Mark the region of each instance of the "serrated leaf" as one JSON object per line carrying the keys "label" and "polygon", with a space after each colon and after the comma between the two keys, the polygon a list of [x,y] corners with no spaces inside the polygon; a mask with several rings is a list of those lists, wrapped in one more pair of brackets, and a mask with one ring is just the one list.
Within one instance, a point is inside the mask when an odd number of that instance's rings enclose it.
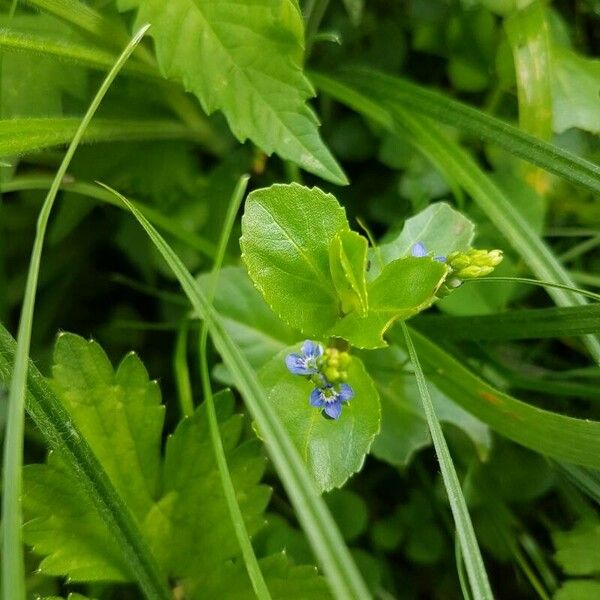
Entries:
{"label": "serrated leaf", "polygon": [[600,581],[588,580],[573,580],[565,582],[554,595],[552,600],[588,600],[600,597]]}
{"label": "serrated leaf", "polygon": [[337,420],[328,419],[321,414],[321,410],[310,406],[309,397],[315,386],[308,380],[291,374],[285,364],[285,356],[299,349],[293,346],[274,357],[259,373],[260,379],[268,393],[268,397],[311,473],[320,490],[324,491],[342,486],[349,477],[360,469],[375,437],[379,430],[380,416],[379,397],[372,381],[358,358],[353,357],[348,370],[348,382],[354,390],[354,398],[349,402],[344,404],[341,415]]}
{"label": "serrated leaf", "polygon": [[269,305],[285,322],[310,336],[319,337],[333,325],[338,315],[338,300],[331,278],[329,263],[329,246],[335,235],[343,231],[350,231],[344,210],[333,196],[315,188],[310,189],[296,184],[286,185],[276,185],[252,192],[248,197],[242,222],[242,236],[241,241],[242,255],[250,276]]}
{"label": "serrated leaf", "polygon": [[160,464],[160,439],[164,418],[164,411],[158,384],[149,380],[148,373],[139,358],[133,353],[127,354],[115,372],[103,349],[95,342],[86,340],[76,335],[64,333],[59,336],[55,348],[52,386],[72,416],[73,420],[88,442],[118,491],[138,518],[143,517],[149,509],[157,492]]}
{"label": "serrated leaf", "polygon": [[[431,445],[431,438],[414,376],[403,372],[401,366],[406,360],[406,354],[396,347],[391,347],[373,352],[364,353],[362,357],[369,372],[373,378],[380,395],[382,410],[382,420],[381,431],[373,444],[373,454],[379,458],[397,466],[407,466],[418,451]],[[429,382],[429,387],[436,414],[441,422],[450,423],[462,429],[471,440],[482,460],[488,456],[492,441],[489,429],[486,425],[456,404],[434,385]]]}
{"label": "serrated leaf", "polygon": [[334,286],[340,300],[342,313],[347,314],[355,311],[361,316],[365,316],[368,309],[368,296],[366,283],[368,242],[364,237],[354,231],[340,231],[332,240],[329,247],[330,263],[330,270]]}
{"label": "serrated leaf", "polygon": [[369,310],[363,318],[358,313],[352,313],[339,320],[329,331],[330,335],[337,336],[347,340],[353,345],[360,348],[377,348],[386,346],[383,335],[395,321],[407,319],[430,306],[436,299],[435,293],[445,278],[448,270],[445,264],[426,258],[417,258],[410,257],[396,260],[386,265],[380,275],[368,285]]}
{"label": "serrated leaf", "polygon": [[[263,573],[273,600],[280,600],[290,599],[299,600],[326,600],[331,597],[325,580],[317,576],[316,568],[305,566],[294,566],[288,561],[285,553],[281,553],[260,560],[259,564]],[[253,598],[254,594],[244,566],[239,562],[235,564],[230,563],[217,572],[213,572],[205,579],[198,583],[198,588],[192,591],[191,600],[202,600],[206,598],[219,598],[219,600],[239,600],[245,598]]]}
{"label": "serrated leaf", "polygon": [[572,530],[564,532],[559,531],[553,532],[552,536],[556,550],[555,559],[568,575],[589,575],[600,574],[600,522],[595,519],[587,519],[579,522]]}
{"label": "serrated leaf", "polygon": [[[438,202],[430,205],[415,216],[408,219],[399,235],[394,239],[379,246],[379,252],[384,264],[405,256],[410,256],[412,247],[419,242],[423,244],[428,252],[435,256],[446,256],[452,251],[469,249],[474,236],[474,225],[470,220],[445,202]],[[373,260],[374,265],[377,266],[377,260]]]}
{"label": "serrated leaf", "polygon": [[233,132],[240,141],[250,138],[268,154],[275,151],[284,159],[292,160],[307,170],[336,183],[346,183],[344,174],[318,135],[318,120],[305,101],[315,93],[302,71],[303,49],[303,20],[297,4],[291,0],[260,0],[242,3],[234,0],[172,0],[166,4],[163,0],[121,0],[118,4],[122,10],[137,7],[137,23],[152,22],[150,34],[154,39],[159,65],[165,76],[182,82],[185,88],[195,94],[208,114],[216,110],[223,110]]}
{"label": "serrated leaf", "polygon": [[[230,582],[215,575],[227,573],[240,553],[224,499],[203,405],[191,417],[181,422],[167,444],[164,463],[159,462],[163,411],[157,386],[151,382],[139,358],[129,353],[115,372],[99,345],[70,334],[62,334],[57,343],[52,386],[102,463],[113,484],[134,511],[144,536],[163,572],[179,580],[178,584],[189,599],[205,597],[204,590],[209,584],[217,597],[228,597]],[[131,581],[132,577],[110,532],[91,500],[77,483],[77,475],[63,464],[58,455],[51,455],[46,464],[29,465],[24,469],[25,491],[24,506],[28,519],[24,538],[43,558],[39,568],[46,574],[69,577],[72,581]],[[244,427],[242,416],[233,414],[234,400],[230,391],[215,395],[215,404],[222,439],[238,500],[250,533],[256,533],[263,523],[270,490],[259,483],[265,469],[265,460],[259,443],[255,440],[239,444]],[[295,597],[298,590],[324,590],[319,597],[327,597],[324,580],[317,576],[315,568],[299,567],[297,572],[286,562],[264,560],[267,582],[286,597]],[[245,591],[240,597],[251,597],[252,588],[244,573],[235,589]],[[302,588],[291,574],[289,585],[279,576],[283,573],[302,573],[307,577]],[[243,562],[236,560],[235,564],[243,571]]]}

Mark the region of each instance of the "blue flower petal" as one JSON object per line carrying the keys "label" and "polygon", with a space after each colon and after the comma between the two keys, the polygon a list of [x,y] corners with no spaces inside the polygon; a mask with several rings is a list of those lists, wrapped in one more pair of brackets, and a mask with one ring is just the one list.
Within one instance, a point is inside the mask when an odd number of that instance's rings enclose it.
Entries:
{"label": "blue flower petal", "polygon": [[321,392],[320,388],[314,388],[310,395],[310,402],[311,406],[319,408],[323,408],[325,405],[325,401]]}
{"label": "blue flower petal", "polygon": [[307,368],[305,358],[301,355],[293,353],[287,355],[285,361],[287,367],[290,372],[297,375],[310,375],[314,373],[314,369]]}
{"label": "blue flower petal", "polygon": [[412,248],[411,253],[413,257],[424,257],[427,255],[427,251],[425,246],[422,242],[418,242],[414,244]]}
{"label": "blue flower petal", "polygon": [[444,256],[439,255],[441,256],[437,256],[432,260],[439,262],[445,263],[447,260],[448,259]]}
{"label": "blue flower petal", "polygon": [[323,353],[323,348],[320,344],[316,343],[311,340],[305,340],[303,344],[301,349],[302,353],[306,358],[317,357],[321,356]]}
{"label": "blue flower petal", "polygon": [[354,397],[354,391],[352,387],[348,384],[341,384],[339,390],[338,397],[340,402],[347,402]]}
{"label": "blue flower petal", "polygon": [[341,414],[342,410],[342,405],[340,401],[336,400],[337,401],[327,403],[324,409],[325,414],[333,419],[338,419]]}

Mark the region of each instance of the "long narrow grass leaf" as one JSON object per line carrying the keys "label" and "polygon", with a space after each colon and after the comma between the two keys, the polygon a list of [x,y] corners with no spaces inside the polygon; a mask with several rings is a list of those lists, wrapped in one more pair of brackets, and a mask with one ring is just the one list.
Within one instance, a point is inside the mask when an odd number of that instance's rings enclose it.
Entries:
{"label": "long narrow grass leaf", "polygon": [[[478,418],[500,434],[530,449],[558,460],[596,469],[600,468],[600,422],[574,418],[539,408],[521,401],[487,383],[453,355],[425,336],[411,328],[411,338],[425,367],[429,380],[460,406]],[[404,345],[402,332],[394,327],[389,333],[390,339],[396,343]]]}
{"label": "long narrow grass leaf", "polygon": [[[68,143],[73,138],[81,121],[79,117],[42,117],[40,118],[20,118],[0,120],[0,156],[19,155]],[[133,120],[101,118],[91,123],[82,137],[82,142],[104,142],[183,139],[202,141],[193,131],[176,121],[164,120]]]}
{"label": "long narrow grass leaf", "polygon": [[531,309],[515,310],[479,316],[458,316],[427,315],[412,320],[411,325],[426,335],[439,335],[441,331],[444,340],[506,340],[535,339],[570,336],[577,336],[600,331],[600,303],[577,307],[556,307],[541,309]]}
{"label": "long narrow grass leaf", "polygon": [[[204,397],[206,405],[210,434],[223,490],[230,516],[252,586],[256,595],[259,600],[271,600],[271,596],[261,571],[236,497],[236,493],[228,466],[218,423],[212,390],[207,355],[208,327],[205,320],[201,328],[199,339],[200,372]],[[210,278],[207,297],[209,305],[212,306],[218,280],[218,276],[238,210],[245,194],[249,177],[243,176],[236,187],[229,204]]]}
{"label": "long narrow grass leaf", "polygon": [[326,575],[333,594],[338,600],[367,600],[371,596],[329,511],[317,491],[316,487],[292,441],[268,401],[264,390],[259,382],[256,374],[224,328],[221,318],[211,306],[206,297],[199,289],[197,283],[171,248],[139,211],[123,197],[119,196],[145,230],[178,279],[192,306],[205,321],[217,349],[221,355],[257,424],[273,462],[321,566]]}
{"label": "long narrow grass leaf", "polygon": [[[357,68],[352,70],[352,77],[367,86],[377,86],[378,93],[388,98],[402,103],[405,107],[418,114],[424,115],[473,135],[487,142],[498,145],[514,155],[564,178],[572,183],[577,184],[596,194],[600,193],[600,167],[568,151],[539,139],[502,120],[491,116],[482,111],[441,94],[396,77],[371,70]],[[311,73],[311,78],[317,86],[328,93],[332,93],[330,88],[337,80],[321,73]]]}
{"label": "long narrow grass leaf", "polygon": [[[14,363],[9,391],[7,427],[4,449],[2,515],[3,528],[2,535],[2,583],[3,597],[18,600],[25,600],[24,570],[21,527],[22,523],[21,497],[22,493],[23,431],[28,362],[37,284],[45,234],[52,208],[62,180],[87,127],[112,83],[134,49],[141,40],[149,26],[145,25],[136,33],[105,78],[76,130],[55,177],[39,215],[27,280],[20,321]],[[149,577],[144,583],[154,598],[165,598],[165,589],[156,572],[143,573]]]}
{"label": "long narrow grass leaf", "polygon": [[458,477],[438,419],[436,415],[426,381],[416,351],[406,324],[400,323],[415,375],[421,399],[444,482],[462,551],[462,557],[464,561],[473,597],[477,600],[492,600],[493,595],[471,521]]}
{"label": "long narrow grass leaf", "polygon": [[[138,201],[130,200],[150,222],[175,238],[208,257],[213,258],[215,254],[215,247],[214,243],[193,232],[187,230],[169,217],[152,207]],[[59,189],[100,201],[123,210],[124,206],[113,194],[95,185],[86,182],[74,181],[66,178],[61,184]],[[51,178],[35,176],[36,177],[18,177],[6,182],[0,182],[0,192],[5,193],[26,190],[47,189],[52,182]]]}

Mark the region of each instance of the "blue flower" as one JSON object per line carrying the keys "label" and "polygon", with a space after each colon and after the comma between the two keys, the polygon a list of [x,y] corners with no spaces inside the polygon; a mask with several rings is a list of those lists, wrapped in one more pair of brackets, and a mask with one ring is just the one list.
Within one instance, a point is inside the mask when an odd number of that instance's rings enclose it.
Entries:
{"label": "blue flower", "polygon": [[319,374],[320,368],[318,364],[318,359],[323,355],[323,346],[310,340],[305,340],[301,348],[301,354],[294,353],[288,354],[285,360],[286,365],[290,372],[297,375],[304,375],[309,376]]}
{"label": "blue flower", "polygon": [[322,387],[318,387],[313,390],[310,396],[310,404],[314,407],[323,408],[326,415],[333,419],[338,419],[341,414],[343,404],[347,402],[353,398],[354,392],[351,386],[347,384],[341,384],[337,388],[330,384],[328,384]]}
{"label": "blue flower", "polygon": [[[412,247],[411,252],[412,256],[417,258],[426,257],[428,254],[425,244],[421,242],[416,242]],[[446,262],[446,256],[437,256],[432,259],[438,262]]]}

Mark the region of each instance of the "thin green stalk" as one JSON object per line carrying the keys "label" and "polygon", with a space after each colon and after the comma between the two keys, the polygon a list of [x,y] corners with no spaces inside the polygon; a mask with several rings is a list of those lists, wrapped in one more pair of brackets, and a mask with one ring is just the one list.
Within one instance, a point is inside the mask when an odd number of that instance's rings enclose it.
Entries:
{"label": "thin green stalk", "polygon": [[459,537],[455,534],[454,538],[455,554],[455,562],[462,594],[463,596],[463,600],[471,600],[471,595],[465,571],[465,567]]}
{"label": "thin green stalk", "polygon": [[[242,553],[247,571],[257,598],[261,600],[271,600],[271,596],[261,571],[237,500],[222,441],[214,403],[207,357],[208,326],[205,319],[202,325],[199,338],[200,371],[204,398],[205,398],[210,433],[223,489],[231,519]],[[238,211],[246,190],[249,176],[245,175],[239,180],[232,196],[222,230],[206,296],[208,303],[212,306],[218,280],[218,274],[223,261],[227,245],[235,220]]]}
{"label": "thin green stalk", "polygon": [[421,399],[448,496],[457,531],[472,592],[475,600],[485,600],[492,599],[493,595],[471,521],[458,477],[438,419],[435,413],[425,378],[414,346],[406,324],[401,321],[401,326],[408,351],[414,370]]}
{"label": "thin green stalk", "polygon": [[513,277],[504,277],[494,276],[492,277],[485,277],[476,279],[468,280],[470,282],[477,282],[479,283],[487,281],[492,282],[496,282],[500,281],[521,283],[538,286],[543,288],[548,287],[564,290],[582,295],[598,301],[600,301],[600,295],[590,291],[563,284],[527,278]]}
{"label": "thin green stalk", "polygon": [[[9,392],[7,427],[4,449],[2,515],[3,528],[2,537],[2,589],[4,599],[25,600],[25,587],[22,539],[22,508],[21,504],[22,480],[24,412],[29,354],[37,283],[45,234],[51,211],[62,180],[88,125],[115,78],[150,26],[146,25],[135,34],[102,83],[79,126],[60,165],[39,215],[30,264],[19,326],[14,365]],[[157,575],[149,575],[154,578],[149,580],[146,587],[153,598],[165,598],[165,590]]]}
{"label": "thin green stalk", "polygon": [[[187,351],[188,329],[188,322],[184,319],[178,329],[173,360],[173,364],[175,379],[181,411],[183,417],[189,417],[193,415],[194,411],[193,397],[189,371],[186,357]],[[171,324],[154,324],[160,326],[161,329],[171,328]]]}
{"label": "thin green stalk", "polygon": [[265,441],[266,447],[316,556],[325,574],[333,596],[338,600],[368,600],[371,595],[324,501],[321,497],[297,450],[270,403],[256,373],[225,329],[222,318],[208,302],[195,280],[177,255],[156,230],[129,201],[113,189],[114,194],[127,206],[153,242],[179,281],[194,310],[205,320],[213,341],[224,362],[229,369]]}

